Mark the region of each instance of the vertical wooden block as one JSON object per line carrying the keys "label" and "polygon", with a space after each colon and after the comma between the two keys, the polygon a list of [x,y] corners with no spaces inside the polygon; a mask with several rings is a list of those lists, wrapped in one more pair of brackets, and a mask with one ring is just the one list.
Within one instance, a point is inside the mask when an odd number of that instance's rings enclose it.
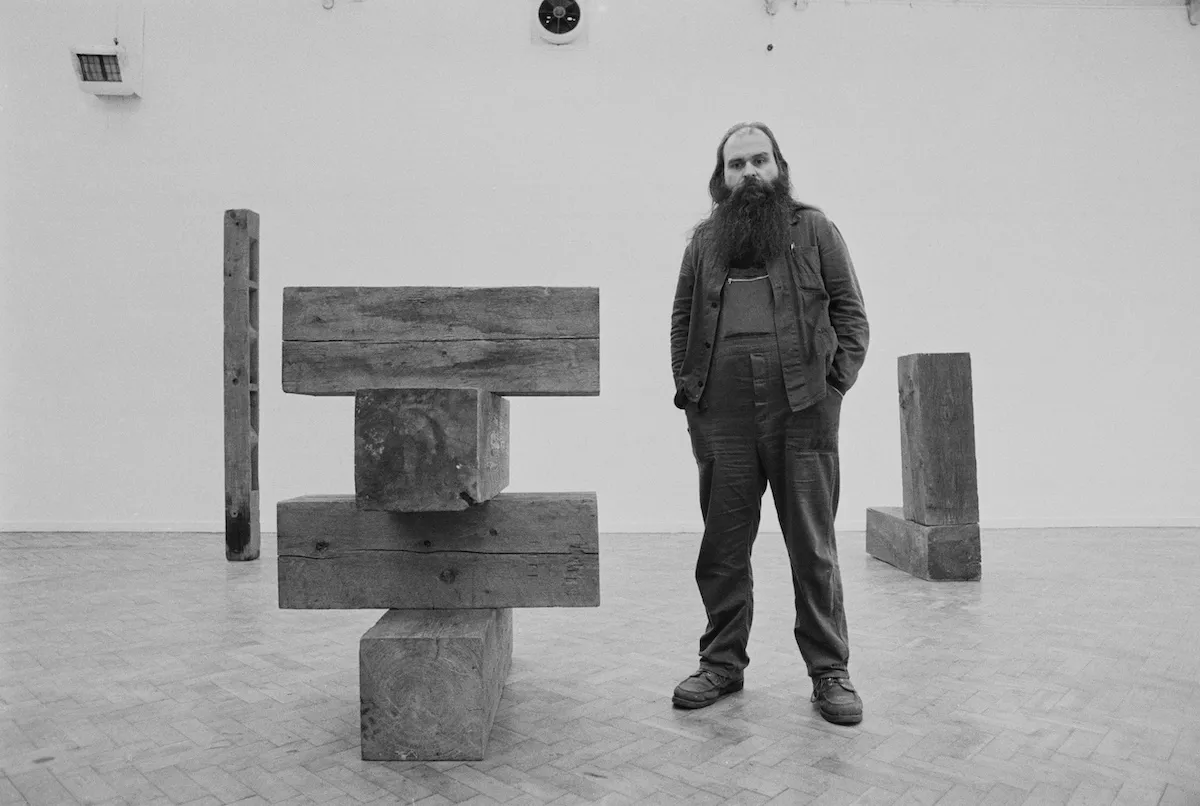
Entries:
{"label": "vertical wooden block", "polygon": [[226,210],[224,220],[224,414],[226,551],[227,560],[255,560],[260,553],[259,481],[258,476],[259,412],[259,336],[259,216],[251,210]]}
{"label": "vertical wooden block", "polygon": [[401,512],[454,511],[489,500],[506,488],[509,480],[509,402],[498,395],[476,389],[407,389],[360,390],[355,397],[355,478],[357,506],[362,509]]}
{"label": "vertical wooden block", "polygon": [[904,518],[928,526],[978,523],[979,516],[970,355],[966,353],[912,354],[899,357],[898,366]]}
{"label": "vertical wooden block", "polygon": [[915,576],[929,580],[950,580],[971,581],[981,579],[981,557],[980,532],[978,523],[931,526],[919,524],[905,518],[901,509],[893,507],[867,508],[866,548],[869,554]]}
{"label": "vertical wooden block", "polygon": [[418,760],[483,760],[487,741],[511,664],[512,646],[512,618],[510,609],[436,611],[390,609],[360,640],[361,751],[363,760],[397,761]]}

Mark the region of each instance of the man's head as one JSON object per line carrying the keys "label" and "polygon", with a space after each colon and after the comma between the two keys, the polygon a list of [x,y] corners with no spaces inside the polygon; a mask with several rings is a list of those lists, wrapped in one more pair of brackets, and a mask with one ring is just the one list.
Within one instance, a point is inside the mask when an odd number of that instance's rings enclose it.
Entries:
{"label": "man's head", "polygon": [[780,153],[774,136],[763,123],[747,123],[732,127],[723,138],[717,152],[717,164],[709,183],[709,190],[714,202],[713,212],[696,230],[705,232],[720,259],[728,265],[761,265],[777,257],[789,246],[792,215],[799,205],[792,199],[787,164]]}
{"label": "man's head", "polygon": [[714,204],[720,204],[731,196],[734,190],[749,177],[767,183],[774,183],[790,194],[791,186],[788,165],[781,153],[774,135],[765,124],[758,122],[738,123],[727,131],[718,145],[716,164],[709,182],[709,191]]}

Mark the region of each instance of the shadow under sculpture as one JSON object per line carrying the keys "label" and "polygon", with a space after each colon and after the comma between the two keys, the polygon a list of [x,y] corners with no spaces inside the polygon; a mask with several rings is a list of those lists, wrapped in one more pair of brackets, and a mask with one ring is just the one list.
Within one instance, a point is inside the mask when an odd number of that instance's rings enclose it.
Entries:
{"label": "shadow under sculpture", "polygon": [[314,495],[278,502],[279,607],[388,609],[360,641],[361,752],[365,760],[482,760],[511,663],[514,607],[586,607],[599,605],[598,517],[595,493],[503,493],[509,482],[509,395],[599,395],[599,294],[596,288],[309,287],[284,289],[283,387],[292,393],[355,396],[355,495]]}
{"label": "shadow under sculpture", "polygon": [[903,508],[879,507],[867,509],[866,548],[870,555],[926,580],[980,580],[981,558],[970,355],[966,353],[904,355],[898,358],[898,373],[903,493]]}

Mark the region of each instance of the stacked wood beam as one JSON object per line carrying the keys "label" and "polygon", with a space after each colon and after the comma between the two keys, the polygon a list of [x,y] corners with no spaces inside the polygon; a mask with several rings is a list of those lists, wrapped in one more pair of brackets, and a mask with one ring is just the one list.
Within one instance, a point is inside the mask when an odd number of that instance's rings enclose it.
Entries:
{"label": "stacked wood beam", "polygon": [[867,508],[866,548],[869,554],[922,578],[933,580],[978,580],[981,576],[980,532],[970,355],[966,353],[905,355],[897,360],[901,430],[903,508],[887,507]]}
{"label": "stacked wood beam", "polygon": [[306,287],[285,289],[283,305],[283,390],[306,395],[355,395],[355,495],[310,495],[278,503],[278,578],[280,608],[383,608],[389,611],[360,639],[361,751],[367,760],[481,760],[512,659],[512,608],[599,606],[598,507],[594,493],[503,493],[509,482],[509,395],[599,395],[599,297],[597,288]]}

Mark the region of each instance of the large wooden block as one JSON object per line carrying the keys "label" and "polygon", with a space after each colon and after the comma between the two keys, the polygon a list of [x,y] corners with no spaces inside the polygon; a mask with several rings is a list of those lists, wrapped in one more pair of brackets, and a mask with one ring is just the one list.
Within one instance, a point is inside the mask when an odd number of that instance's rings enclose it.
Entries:
{"label": "large wooden block", "polygon": [[582,287],[352,287],[320,286],[284,288],[282,338],[287,341],[434,341],[536,339],[599,339],[599,289]]}
{"label": "large wooden block", "polygon": [[869,554],[915,576],[930,580],[978,580],[981,576],[980,530],[978,523],[928,526],[905,519],[903,509],[895,507],[867,508],[866,549]]}
{"label": "large wooden block", "polygon": [[916,354],[901,356],[898,361],[899,402],[900,406],[903,503],[905,519],[926,525],[978,524],[979,515],[970,354],[966,353]]}
{"label": "large wooden block", "polygon": [[260,556],[260,539],[258,459],[259,427],[259,216],[250,209],[225,210],[224,219],[223,302],[225,521],[226,556],[228,560],[254,560]]}
{"label": "large wooden block", "polygon": [[471,387],[509,396],[599,395],[599,293],[597,288],[510,287],[489,288],[417,287],[289,287],[284,290],[283,320],[282,383],[285,392],[315,395],[350,395],[361,389],[409,387]]}
{"label": "large wooden block", "polygon": [[277,513],[279,607],[283,608],[336,609],[550,607],[599,606],[599,557],[597,510],[595,493],[502,493],[489,501],[459,512],[398,513],[358,509],[353,495],[309,496],[278,502]]}
{"label": "large wooden block", "polygon": [[509,402],[500,396],[475,389],[384,389],[359,391],[355,399],[355,482],[357,507],[364,509],[406,512],[461,510],[492,498],[509,484]]}
{"label": "large wooden block", "polygon": [[511,665],[512,647],[512,617],[509,609],[441,611],[390,610],[360,639],[361,756],[364,760],[391,761],[428,761],[483,760],[487,741]]}

